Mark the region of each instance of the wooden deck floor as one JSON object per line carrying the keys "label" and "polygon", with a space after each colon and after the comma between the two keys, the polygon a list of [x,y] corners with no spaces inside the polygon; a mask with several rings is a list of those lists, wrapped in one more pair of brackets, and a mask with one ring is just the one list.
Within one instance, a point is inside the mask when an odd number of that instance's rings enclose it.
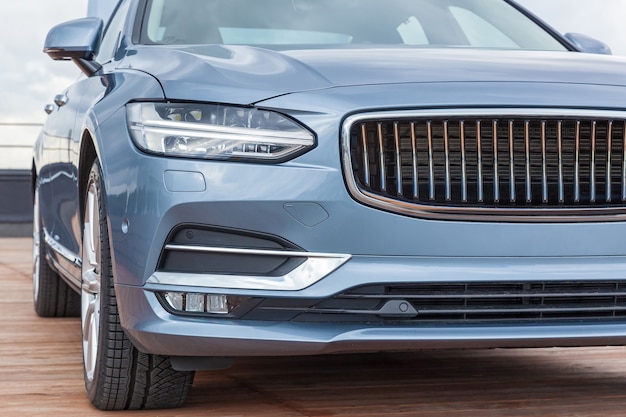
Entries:
{"label": "wooden deck floor", "polygon": [[[621,417],[626,415],[626,349],[622,347],[597,348],[426,352],[410,353],[326,356],[320,357],[243,359],[226,371],[198,373],[187,406],[178,410],[130,412],[120,412],[113,415],[156,416],[317,416],[422,416],[426,417],[489,416],[584,416]],[[0,239],[0,416],[89,416],[112,415],[95,410],[85,398],[82,375],[79,319],[40,319],[33,313],[31,297],[30,239]]]}

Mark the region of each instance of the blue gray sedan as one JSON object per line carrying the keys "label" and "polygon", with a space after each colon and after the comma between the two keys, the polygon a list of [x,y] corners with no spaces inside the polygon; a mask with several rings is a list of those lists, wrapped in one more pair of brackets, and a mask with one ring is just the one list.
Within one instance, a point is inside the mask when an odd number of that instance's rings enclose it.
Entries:
{"label": "blue gray sedan", "polygon": [[608,56],[608,46],[578,34],[560,35],[510,0],[120,0],[110,18],[85,18],[61,24],[49,31],[44,51],[55,60],[73,60],[83,75],[48,106],[49,117],[35,145],[33,161],[34,223],[33,269],[34,307],[39,316],[81,316],[85,388],[93,405],[104,410],[178,407],[184,403],[196,370],[222,369],[241,356],[301,355],[417,349],[600,345],[626,342],[626,61]]}

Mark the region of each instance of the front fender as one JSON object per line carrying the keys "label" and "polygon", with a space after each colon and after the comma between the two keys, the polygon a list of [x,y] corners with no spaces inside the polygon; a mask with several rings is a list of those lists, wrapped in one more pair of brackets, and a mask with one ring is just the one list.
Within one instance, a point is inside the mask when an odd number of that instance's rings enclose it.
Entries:
{"label": "front fender", "polygon": [[[161,100],[165,98],[160,84],[154,77],[144,72],[131,70],[118,71],[89,79],[90,84],[85,94],[91,101],[85,104],[87,108],[85,112],[79,139],[72,153],[75,159],[76,170],[78,174],[78,214],[82,225],[85,197],[85,190],[90,169],[95,159],[100,161],[105,179],[113,169],[110,165],[115,162],[115,157],[105,157],[105,155],[114,155],[118,152],[125,152],[124,147],[129,145],[126,141],[126,123],[117,122],[116,133],[111,134],[109,130],[104,130],[100,127],[109,121],[116,114],[123,114],[126,104],[132,101]],[[103,203],[108,204],[106,190]],[[82,241],[82,236],[76,236],[78,242]]]}

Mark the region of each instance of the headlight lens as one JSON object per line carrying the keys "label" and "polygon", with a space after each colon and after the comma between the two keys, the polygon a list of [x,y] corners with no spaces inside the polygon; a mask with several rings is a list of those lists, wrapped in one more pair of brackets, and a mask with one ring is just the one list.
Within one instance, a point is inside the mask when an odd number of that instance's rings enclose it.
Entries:
{"label": "headlight lens", "polygon": [[127,119],[131,136],[138,147],[147,152],[168,156],[228,160],[257,160],[277,162],[292,158],[315,146],[315,137],[311,132],[287,117],[275,112],[253,108],[229,106],[216,104],[178,103],[129,103],[127,107]]}

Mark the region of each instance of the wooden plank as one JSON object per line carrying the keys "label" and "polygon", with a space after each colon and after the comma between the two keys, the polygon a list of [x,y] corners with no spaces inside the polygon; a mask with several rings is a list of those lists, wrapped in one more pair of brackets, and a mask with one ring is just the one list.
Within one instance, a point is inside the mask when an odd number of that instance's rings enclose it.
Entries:
{"label": "wooden plank", "polygon": [[[153,416],[309,416],[313,417],[332,416],[364,417],[387,416],[445,417],[476,416],[518,417],[531,416],[623,416],[626,408],[626,347],[602,347],[598,348],[483,350],[392,353],[279,358],[242,358],[230,370],[198,373],[187,405],[179,410],[120,412],[114,415]],[[31,296],[31,239],[0,239],[0,416],[87,416],[110,415],[94,409],[85,396],[82,372],[80,340],[80,324],[78,319],[41,319],[33,313]]]}

